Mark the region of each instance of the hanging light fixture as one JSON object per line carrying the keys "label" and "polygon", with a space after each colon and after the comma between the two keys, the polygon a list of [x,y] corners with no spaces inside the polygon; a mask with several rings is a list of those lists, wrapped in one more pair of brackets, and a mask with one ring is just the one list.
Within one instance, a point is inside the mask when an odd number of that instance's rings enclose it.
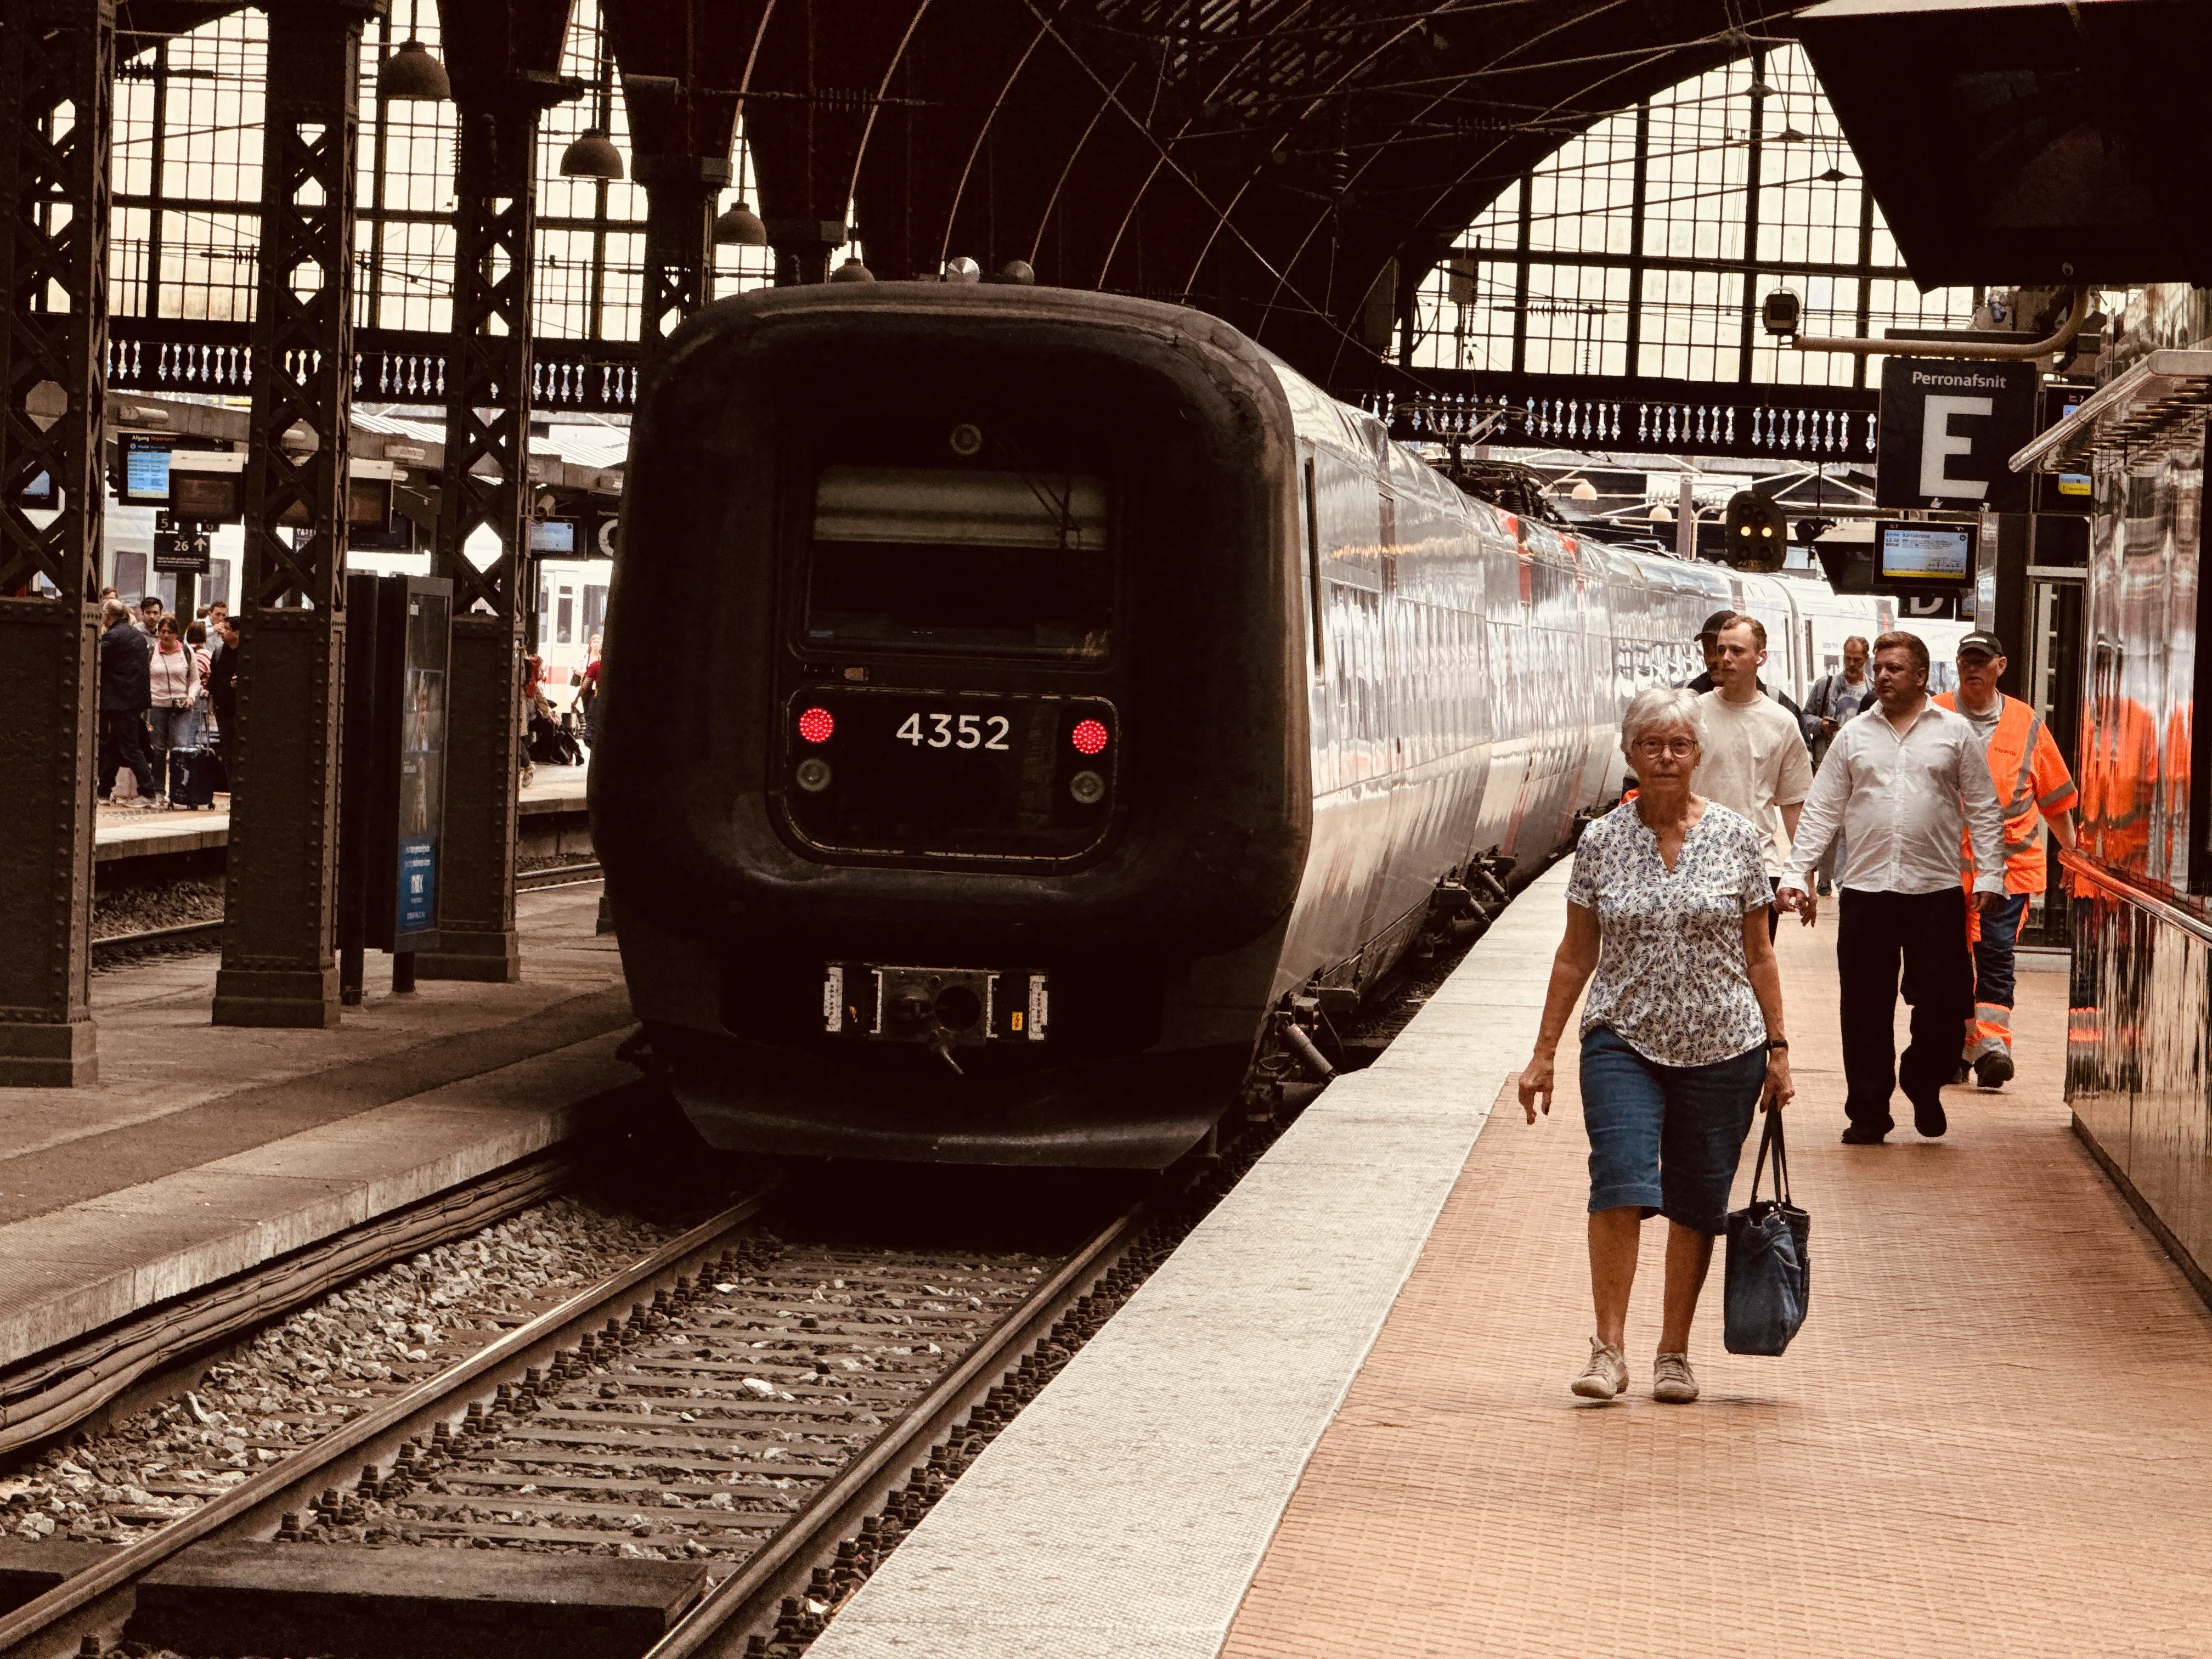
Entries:
{"label": "hanging light fixture", "polygon": [[764,246],[769,245],[769,239],[763,222],[751,210],[744,198],[740,198],[718,216],[714,227],[714,240],[717,244],[748,246]]}
{"label": "hanging light fixture", "polygon": [[378,98],[388,101],[442,101],[452,98],[448,73],[420,40],[410,38],[379,65],[377,85]]}
{"label": "hanging light fixture", "polygon": [[875,276],[859,259],[848,258],[830,276],[829,281],[835,283],[874,282]]}
{"label": "hanging light fixture", "polygon": [[592,127],[586,130],[564,149],[560,168],[562,176],[618,180],[624,177],[624,166],[621,154],[611,143],[605,128]]}
{"label": "hanging light fixture", "polygon": [[1817,176],[1821,181],[1834,184],[1846,181],[1849,176],[1838,166],[1832,165]]}

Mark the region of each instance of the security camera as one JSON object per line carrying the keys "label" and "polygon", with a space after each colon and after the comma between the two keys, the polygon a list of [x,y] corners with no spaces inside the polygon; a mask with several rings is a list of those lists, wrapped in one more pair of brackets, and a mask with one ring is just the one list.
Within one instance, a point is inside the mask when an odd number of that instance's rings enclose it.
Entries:
{"label": "security camera", "polygon": [[1765,297],[1762,306],[1762,319],[1766,332],[1779,337],[1796,336],[1800,331],[1802,307],[1800,298],[1794,293],[1785,289],[1773,291]]}

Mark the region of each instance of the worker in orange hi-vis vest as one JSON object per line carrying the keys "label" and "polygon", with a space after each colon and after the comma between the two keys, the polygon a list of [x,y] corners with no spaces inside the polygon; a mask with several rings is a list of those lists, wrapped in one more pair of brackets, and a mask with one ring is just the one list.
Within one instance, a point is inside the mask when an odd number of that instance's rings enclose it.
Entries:
{"label": "worker in orange hi-vis vest", "polygon": [[[2076,843],[2072,811],[2080,796],[2076,786],[2042,719],[2029,705],[1997,690],[2008,664],[2001,641],[1992,633],[1978,630],[1964,636],[1957,648],[1958,690],[1933,700],[1972,721],[1981,738],[2003,817],[2004,899],[1983,914],[1968,906],[1967,924],[1975,968],[1975,1010],[1966,1024],[1959,1081],[1970,1073],[1983,1088],[1999,1088],[2014,1074],[2010,1024],[2015,984],[2015,945],[2033,895],[2045,890],[2047,860],[2043,835],[2045,823],[2069,851]],[[1971,892],[1976,872],[1970,844],[1961,850],[1962,879]]]}

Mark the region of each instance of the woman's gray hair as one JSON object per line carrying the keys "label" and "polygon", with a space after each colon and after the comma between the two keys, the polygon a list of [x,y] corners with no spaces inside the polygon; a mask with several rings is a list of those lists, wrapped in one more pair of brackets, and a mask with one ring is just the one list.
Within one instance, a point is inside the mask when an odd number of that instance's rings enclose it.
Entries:
{"label": "woman's gray hair", "polygon": [[1637,695],[1630,702],[1622,720],[1621,751],[1633,763],[1637,742],[1651,731],[1674,726],[1685,727],[1701,745],[1705,735],[1699,696],[1686,688],[1650,689]]}

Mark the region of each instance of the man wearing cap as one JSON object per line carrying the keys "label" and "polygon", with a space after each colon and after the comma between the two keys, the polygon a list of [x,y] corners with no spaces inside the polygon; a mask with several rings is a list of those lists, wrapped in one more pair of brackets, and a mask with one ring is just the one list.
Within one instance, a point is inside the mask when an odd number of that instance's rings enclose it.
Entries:
{"label": "man wearing cap", "polygon": [[[1967,911],[1967,935],[1973,950],[1976,1008],[1967,1024],[1957,1080],[1964,1082],[1968,1071],[1984,1088],[1999,1088],[2014,1074],[2010,1022],[2014,990],[2016,941],[2033,895],[2045,890],[2048,862],[2042,827],[2047,822],[2063,847],[2071,851],[2075,842],[2073,812],[2079,792],[2046,726],[2029,705],[1997,690],[2008,664],[2002,642],[1994,633],[1980,629],[1965,635],[1955,650],[1960,689],[1933,699],[1971,721],[1981,742],[2003,813],[2004,896],[1986,912]],[[1970,845],[1962,848],[1962,882],[1972,890],[1977,867]]]}
{"label": "man wearing cap", "polygon": [[[1705,672],[1687,683],[1685,688],[1702,695],[1714,691],[1717,686],[1715,672],[1722,658],[1721,631],[1742,614],[1731,610],[1721,610],[1707,617],[1695,639],[1706,665]],[[1790,713],[1809,753],[1811,737],[1803,711],[1790,696],[1768,685],[1762,678],[1753,680],[1758,693],[1771,698]]]}

